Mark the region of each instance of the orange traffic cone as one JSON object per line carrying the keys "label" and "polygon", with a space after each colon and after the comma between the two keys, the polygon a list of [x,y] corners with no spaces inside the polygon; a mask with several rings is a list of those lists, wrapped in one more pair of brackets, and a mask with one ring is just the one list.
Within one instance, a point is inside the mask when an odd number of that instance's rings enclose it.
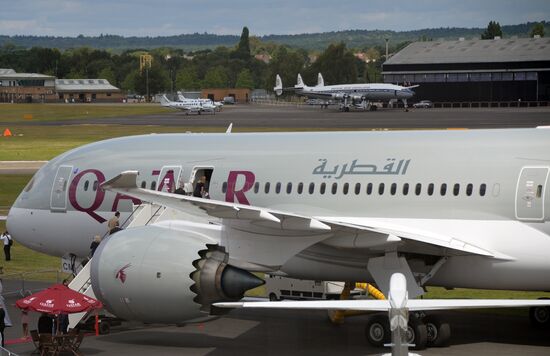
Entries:
{"label": "orange traffic cone", "polygon": [[12,136],[12,134],[10,130],[8,129],[10,128],[6,128],[3,133],[4,138],[5,137]]}

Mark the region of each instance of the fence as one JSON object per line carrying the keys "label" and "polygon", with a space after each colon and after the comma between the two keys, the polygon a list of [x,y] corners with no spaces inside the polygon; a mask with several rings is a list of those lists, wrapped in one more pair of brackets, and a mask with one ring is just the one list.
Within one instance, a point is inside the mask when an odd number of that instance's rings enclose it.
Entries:
{"label": "fence", "polygon": [[15,295],[19,294],[23,297],[37,291],[43,288],[33,290],[26,287],[26,282],[29,282],[29,276],[40,274],[51,273],[55,273],[56,277],[56,283],[61,283],[61,271],[54,269],[47,269],[45,270],[41,270],[28,272],[14,273],[2,275],[2,279],[8,279],[12,280],[15,279],[20,284],[20,288],[13,290],[3,291],[2,296]]}

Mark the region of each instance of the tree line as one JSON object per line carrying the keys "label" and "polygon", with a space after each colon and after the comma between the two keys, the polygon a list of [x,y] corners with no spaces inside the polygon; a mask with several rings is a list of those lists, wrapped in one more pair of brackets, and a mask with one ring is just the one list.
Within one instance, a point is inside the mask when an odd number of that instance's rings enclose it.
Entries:
{"label": "tree line", "polygon": [[[173,92],[180,90],[199,90],[205,88],[257,88],[272,89],[276,74],[281,74],[284,87],[293,86],[296,82],[296,74],[301,73],[306,83],[312,85],[316,83],[317,73],[322,72],[326,84],[333,84],[381,81],[381,66],[384,61],[385,46],[381,45],[349,49],[343,41],[331,44],[320,52],[263,42],[259,38],[250,36],[248,28],[244,27],[242,33],[236,46],[230,47],[225,46],[185,53],[182,49],[166,47],[149,50],[141,49],[128,50],[118,53],[84,47],[62,51],[56,48],[33,47],[29,49],[21,48],[11,44],[6,44],[0,47],[0,68],[11,68],[19,72],[27,72],[47,74],[66,79],[77,78],[96,78],[107,79],[111,83],[129,93],[145,94],[147,90],[145,76],[148,75],[149,93]],[[491,21],[481,37],[490,39],[503,34],[499,23]],[[139,69],[139,56],[146,53],[153,55],[152,65],[147,74]],[[531,35],[544,36],[544,24],[535,24],[531,29]],[[395,52],[406,46],[409,42],[393,43],[389,52]],[[271,57],[268,63],[253,57],[254,53],[267,54]],[[369,60],[359,59],[353,53],[363,51]]]}

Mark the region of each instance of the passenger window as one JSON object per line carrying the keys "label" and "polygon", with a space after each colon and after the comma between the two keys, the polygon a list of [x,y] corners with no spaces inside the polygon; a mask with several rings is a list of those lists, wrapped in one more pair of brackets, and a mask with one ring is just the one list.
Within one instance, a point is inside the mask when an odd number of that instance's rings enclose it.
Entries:
{"label": "passenger window", "polygon": [[265,185],[264,190],[265,194],[268,194],[270,190],[270,182],[266,182]]}
{"label": "passenger window", "polygon": [[456,183],[453,188],[453,194],[454,196],[458,196],[460,192],[460,185],[457,183]]}
{"label": "passenger window", "polygon": [[361,184],[360,183],[356,183],[355,188],[355,193],[356,195],[360,194],[361,186]]}
{"label": "passenger window", "polygon": [[368,183],[367,188],[367,194],[370,195],[372,194],[373,186],[373,184],[372,183]]}
{"label": "passenger window", "polygon": [[309,194],[313,194],[314,193],[315,185],[314,183],[310,183],[309,186]]}
{"label": "passenger window", "polygon": [[254,185],[254,193],[256,193],[256,195],[259,191],[260,183],[258,182],[257,181]]}
{"label": "passenger window", "polygon": [[223,182],[222,187],[222,193],[226,193],[227,191],[227,187],[228,183],[227,182]]}
{"label": "passenger window", "polygon": [[379,186],[378,191],[379,195],[383,195],[385,187],[384,183],[380,183]]}
{"label": "passenger window", "polygon": [[467,196],[471,196],[473,191],[473,183],[472,185],[471,183],[467,185],[466,192]]}
{"label": "passenger window", "polygon": [[332,186],[331,190],[332,194],[336,194],[337,192],[337,183],[333,183]]}
{"label": "passenger window", "polygon": [[396,183],[392,183],[390,190],[391,195],[395,195],[397,190],[397,185]]}
{"label": "passenger window", "polygon": [[447,186],[444,182],[442,185],[441,183],[440,192],[441,196],[445,196],[446,195],[447,187]]}
{"label": "passenger window", "polygon": [[303,184],[301,181],[298,185],[297,190],[298,194],[302,194],[303,190]]}
{"label": "passenger window", "polygon": [[84,191],[87,191],[89,187],[89,181],[87,181],[89,180],[85,181],[84,186]]}
{"label": "passenger window", "polygon": [[349,190],[349,183],[345,183],[343,186],[343,194],[346,195],[348,194]]}
{"label": "passenger window", "polygon": [[422,186],[421,183],[417,183],[415,187],[415,193],[418,197],[420,195],[422,190]]}
{"label": "passenger window", "polygon": [[409,184],[407,183],[406,182],[403,186],[403,192],[402,190],[404,196],[408,195],[409,189]]}
{"label": "passenger window", "polygon": [[292,184],[290,181],[287,185],[287,186],[286,190],[287,194],[291,194],[292,190]]}
{"label": "passenger window", "polygon": [[146,181],[142,181],[141,184],[141,188],[145,189],[146,187]]}
{"label": "passenger window", "polygon": [[278,182],[276,184],[275,190],[276,194],[279,194],[281,190],[281,184],[282,183]]}
{"label": "passenger window", "polygon": [[486,192],[486,184],[482,184],[481,183],[479,192],[480,196],[485,196]]}
{"label": "passenger window", "polygon": [[434,191],[434,184],[432,183],[431,182],[428,186],[428,195],[431,196],[433,195]]}
{"label": "passenger window", "polygon": [[149,189],[153,190],[156,190],[156,181],[153,181],[151,184],[151,188]]}
{"label": "passenger window", "polygon": [[326,190],[326,183],[322,183],[320,187],[320,194],[324,194]]}

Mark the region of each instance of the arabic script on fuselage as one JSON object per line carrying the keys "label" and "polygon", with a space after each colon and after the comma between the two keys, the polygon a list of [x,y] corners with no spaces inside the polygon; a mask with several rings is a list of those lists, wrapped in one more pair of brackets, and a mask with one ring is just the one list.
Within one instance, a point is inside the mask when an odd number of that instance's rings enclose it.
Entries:
{"label": "arabic script on fuselage", "polygon": [[315,175],[320,175],[324,178],[330,178],[339,179],[347,175],[405,175],[411,160],[388,158],[384,164],[380,167],[375,164],[359,164],[357,158],[350,162],[337,164],[335,166],[327,168],[328,159],[324,158],[319,159],[320,165],[314,168],[312,174]]}

